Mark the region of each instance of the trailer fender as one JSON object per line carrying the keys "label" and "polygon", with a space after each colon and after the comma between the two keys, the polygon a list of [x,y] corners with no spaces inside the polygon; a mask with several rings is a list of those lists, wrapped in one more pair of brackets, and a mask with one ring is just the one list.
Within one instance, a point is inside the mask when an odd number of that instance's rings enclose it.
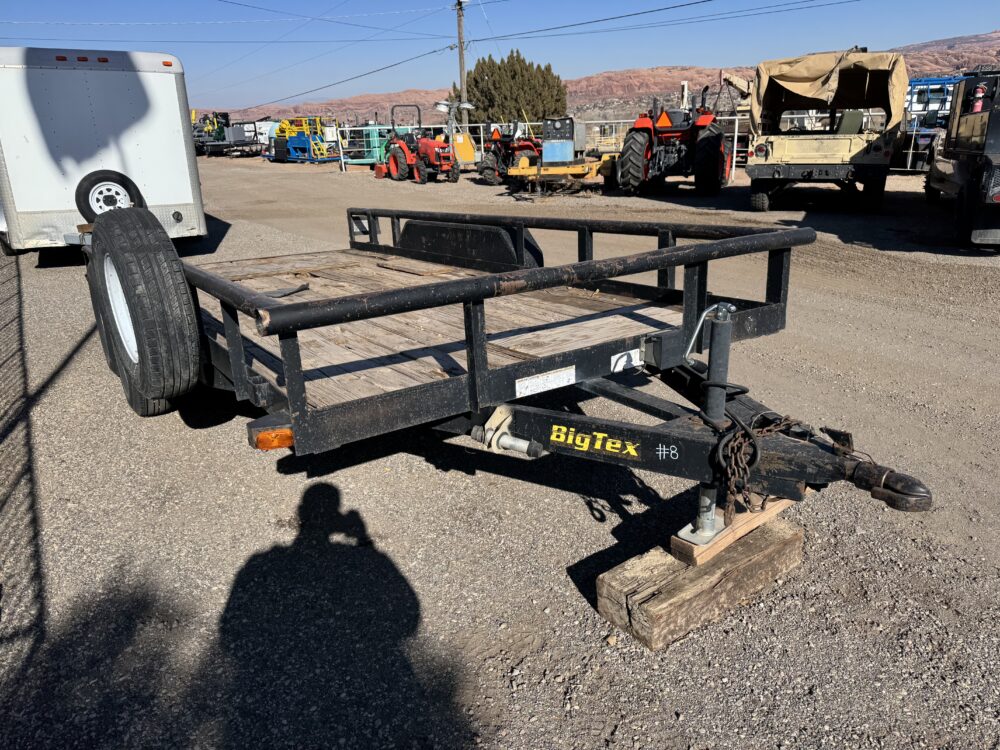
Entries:
{"label": "trailer fender", "polygon": [[95,219],[87,276],[96,318],[104,326],[111,357],[132,404],[134,391],[151,401],[175,398],[191,391],[197,383],[200,363],[200,335],[192,297],[181,262],[171,241],[155,216],[144,208],[112,210]]}

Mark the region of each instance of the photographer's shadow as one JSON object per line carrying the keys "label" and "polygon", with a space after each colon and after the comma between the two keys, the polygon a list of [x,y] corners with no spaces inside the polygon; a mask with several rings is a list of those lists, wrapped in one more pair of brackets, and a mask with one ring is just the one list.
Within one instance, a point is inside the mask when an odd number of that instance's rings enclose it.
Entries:
{"label": "photographer's shadow", "polygon": [[404,642],[418,631],[421,607],[414,591],[390,558],[375,548],[357,511],[341,512],[339,490],[321,482],[306,489],[299,507],[299,530],[295,541],[253,556],[238,574],[220,622],[220,648],[231,669],[230,719],[226,729],[226,747],[445,747],[462,745],[467,732],[452,705],[453,684],[448,675],[422,675],[432,688],[421,685],[407,656]]}

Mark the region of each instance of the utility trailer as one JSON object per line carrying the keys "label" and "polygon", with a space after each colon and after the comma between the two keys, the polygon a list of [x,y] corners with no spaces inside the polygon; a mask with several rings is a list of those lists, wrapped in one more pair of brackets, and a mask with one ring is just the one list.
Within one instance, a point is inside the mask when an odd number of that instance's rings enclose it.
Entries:
{"label": "utility trailer", "polygon": [[0,247],[7,255],[45,247],[58,247],[82,242],[80,226],[86,226],[100,213],[127,207],[147,207],[173,239],[207,234],[181,61],[163,53],[0,47]]}
{"label": "utility trailer", "polygon": [[[851,435],[834,430],[817,431],[754,400],[745,388],[727,381],[731,342],[777,333],[785,326],[792,249],[815,241],[814,230],[479,215],[358,208],[348,210],[349,243],[347,249],[195,265],[169,260],[194,291],[153,311],[132,312],[156,297],[137,287],[117,297],[106,289],[107,264],[126,264],[134,253],[158,252],[121,241],[138,235],[116,230],[141,218],[138,208],[98,217],[88,267],[98,323],[110,366],[121,376],[132,407],[147,416],[169,410],[169,400],[201,379],[267,411],[248,423],[249,444],[260,449],[290,448],[300,455],[328,452],[350,443],[421,425],[470,436],[491,451],[515,451],[533,458],[550,453],[677,476],[699,483],[699,503],[680,539],[702,547],[724,532],[739,503],[751,508],[755,496],[803,500],[809,491],[846,480],[898,510],[928,510],[932,493],[916,479],[881,466],[854,448]],[[763,254],[761,298],[745,299],[709,293],[708,274],[712,261],[750,254]],[[633,423],[558,410],[555,405],[571,394],[612,401],[654,418]],[[549,267],[531,229],[572,232],[579,254],[575,263]],[[593,237],[599,235],[655,237],[655,250],[596,260]],[[655,285],[619,278],[656,271]],[[149,345],[165,327],[177,332],[161,347]],[[659,381],[662,396],[633,386]],[[683,287],[678,289],[676,269],[682,269]],[[707,363],[694,358],[707,349]]]}

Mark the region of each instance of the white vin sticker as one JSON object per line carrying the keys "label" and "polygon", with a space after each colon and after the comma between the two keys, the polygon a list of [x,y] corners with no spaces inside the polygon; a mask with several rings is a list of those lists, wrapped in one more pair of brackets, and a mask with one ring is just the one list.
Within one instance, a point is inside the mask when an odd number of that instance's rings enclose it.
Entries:
{"label": "white vin sticker", "polygon": [[640,349],[636,348],[628,351],[622,352],[611,357],[611,373],[618,373],[630,369],[639,367],[643,364]]}
{"label": "white vin sticker", "polygon": [[520,398],[571,385],[577,382],[575,365],[559,369],[520,379],[515,382],[516,397]]}

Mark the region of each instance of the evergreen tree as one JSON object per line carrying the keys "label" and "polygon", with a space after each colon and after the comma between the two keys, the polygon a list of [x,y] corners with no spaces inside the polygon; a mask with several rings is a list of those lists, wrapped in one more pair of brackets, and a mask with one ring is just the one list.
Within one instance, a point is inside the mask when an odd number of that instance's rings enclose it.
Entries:
{"label": "evergreen tree", "polygon": [[[565,115],[567,106],[566,89],[560,77],[553,72],[550,63],[543,66],[527,61],[518,50],[512,50],[507,58],[497,61],[491,56],[480,58],[467,74],[467,98],[477,108],[469,114],[474,121],[483,122],[537,121],[547,117],[557,117]],[[459,86],[453,85],[453,98],[459,98]]]}

